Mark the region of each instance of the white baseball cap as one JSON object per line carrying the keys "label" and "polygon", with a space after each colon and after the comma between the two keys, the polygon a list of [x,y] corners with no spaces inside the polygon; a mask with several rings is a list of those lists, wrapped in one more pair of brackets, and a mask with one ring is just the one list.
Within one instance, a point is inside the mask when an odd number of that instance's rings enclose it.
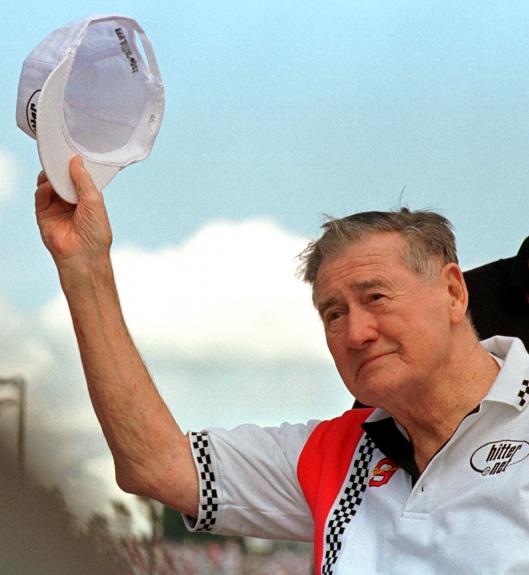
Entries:
{"label": "white baseball cap", "polygon": [[31,52],[24,62],[19,82],[16,114],[18,126],[30,136],[37,139],[38,151],[42,166],[57,193],[68,202],[77,204],[77,196],[69,174],[69,161],[72,156],[80,154],[96,185],[101,189],[125,166],[145,159],[149,154],[160,127],[164,108],[164,97],[162,81],[152,46],[140,25],[132,18],[118,15],[89,16],[53,31]]}

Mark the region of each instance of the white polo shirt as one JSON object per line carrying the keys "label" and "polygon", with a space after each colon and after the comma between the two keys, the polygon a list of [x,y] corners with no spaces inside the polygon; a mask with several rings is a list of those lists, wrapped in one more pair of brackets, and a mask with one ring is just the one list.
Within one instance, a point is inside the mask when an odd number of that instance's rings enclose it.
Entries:
{"label": "white polo shirt", "polygon": [[245,425],[232,430],[212,429],[191,435],[196,463],[201,479],[200,514],[192,530],[272,538],[314,541],[316,573],[343,575],[385,573],[394,575],[529,574],[529,402],[529,358],[520,340],[497,336],[481,343],[504,363],[490,391],[478,407],[462,421],[457,430],[419,476],[410,445],[389,414],[379,409],[352,410],[331,421],[267,428]]}

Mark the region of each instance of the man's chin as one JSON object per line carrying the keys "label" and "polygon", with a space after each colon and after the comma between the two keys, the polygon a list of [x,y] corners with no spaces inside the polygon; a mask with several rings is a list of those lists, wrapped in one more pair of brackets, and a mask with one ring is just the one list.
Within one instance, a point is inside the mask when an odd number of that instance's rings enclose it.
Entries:
{"label": "man's chin", "polygon": [[374,389],[363,385],[358,382],[353,387],[349,389],[356,401],[360,403],[364,407],[377,407],[378,401],[380,397],[378,393],[376,393]]}
{"label": "man's chin", "polygon": [[397,381],[394,381],[387,377],[387,372],[376,377],[372,376],[367,378],[358,378],[354,385],[349,388],[354,398],[365,406],[380,407],[385,403],[385,398],[391,397],[402,392],[402,389]]}

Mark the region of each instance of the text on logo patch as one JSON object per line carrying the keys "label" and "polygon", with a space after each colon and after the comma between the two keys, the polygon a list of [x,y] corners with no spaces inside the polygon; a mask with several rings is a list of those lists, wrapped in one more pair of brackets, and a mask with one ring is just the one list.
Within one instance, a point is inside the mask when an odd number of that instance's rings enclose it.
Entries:
{"label": "text on logo patch", "polygon": [[473,470],[484,476],[493,475],[497,475],[503,473],[511,466],[522,461],[529,456],[529,442],[518,440],[498,440],[500,441],[490,442],[478,448],[472,455],[470,460],[470,464]]}
{"label": "text on logo patch", "polygon": [[41,90],[39,89],[32,94],[27,103],[26,108],[26,119],[29,127],[32,132],[36,135],[37,129],[37,106],[39,97]]}

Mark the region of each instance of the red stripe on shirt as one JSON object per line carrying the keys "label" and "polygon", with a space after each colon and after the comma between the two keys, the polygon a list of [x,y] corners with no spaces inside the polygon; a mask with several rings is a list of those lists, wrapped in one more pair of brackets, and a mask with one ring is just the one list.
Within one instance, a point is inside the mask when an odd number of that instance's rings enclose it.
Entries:
{"label": "red stripe on shirt", "polygon": [[326,521],[330,510],[344,482],[353,457],[360,440],[365,432],[360,426],[374,410],[374,408],[349,410],[335,419],[324,421],[317,425],[309,437],[299,457],[297,471],[298,479],[314,518],[314,560],[315,574],[320,573],[324,546],[324,534]]}

